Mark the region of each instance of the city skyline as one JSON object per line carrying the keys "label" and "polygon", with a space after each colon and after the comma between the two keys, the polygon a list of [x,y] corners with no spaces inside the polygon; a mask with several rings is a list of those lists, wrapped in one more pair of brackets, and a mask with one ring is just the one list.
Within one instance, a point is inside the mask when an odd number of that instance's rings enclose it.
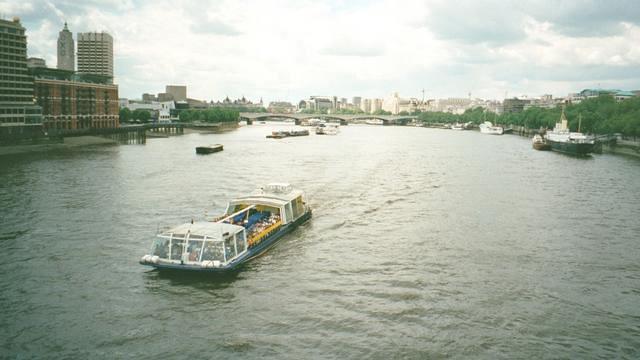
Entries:
{"label": "city skyline", "polygon": [[421,98],[423,87],[427,98],[476,97],[495,99],[522,95],[537,96],[548,93],[558,96],[594,87],[636,90],[640,88],[640,50],[635,46],[640,40],[640,12],[632,1],[619,1],[607,4],[587,1],[571,4],[551,2],[515,4],[494,2],[470,3],[455,8],[442,1],[372,2],[274,3],[270,2],[214,3],[160,1],[150,4],[133,1],[94,1],[85,6],[63,1],[30,1],[19,3],[0,2],[0,13],[5,17],[20,16],[27,31],[29,56],[44,58],[51,67],[56,63],[56,40],[66,21],[72,33],[106,31],[114,37],[114,75],[124,98],[139,98],[142,93],[157,92],[172,83],[187,85],[190,97],[204,100],[245,97],[252,99],[298,101],[314,94],[335,95],[342,97],[383,98],[397,91],[404,97]]}

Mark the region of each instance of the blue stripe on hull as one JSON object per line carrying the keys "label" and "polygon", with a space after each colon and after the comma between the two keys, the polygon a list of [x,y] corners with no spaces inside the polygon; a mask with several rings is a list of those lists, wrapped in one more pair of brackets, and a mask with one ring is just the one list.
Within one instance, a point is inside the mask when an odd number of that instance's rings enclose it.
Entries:
{"label": "blue stripe on hull", "polygon": [[160,270],[200,272],[213,273],[225,273],[237,270],[243,265],[253,259],[261,255],[274,245],[286,234],[290,232],[311,218],[312,211],[310,209],[308,212],[293,222],[283,226],[276,232],[261,241],[259,245],[253,247],[240,257],[224,267],[214,268],[203,268],[199,265],[183,264],[155,264],[143,263],[143,265],[148,265]]}

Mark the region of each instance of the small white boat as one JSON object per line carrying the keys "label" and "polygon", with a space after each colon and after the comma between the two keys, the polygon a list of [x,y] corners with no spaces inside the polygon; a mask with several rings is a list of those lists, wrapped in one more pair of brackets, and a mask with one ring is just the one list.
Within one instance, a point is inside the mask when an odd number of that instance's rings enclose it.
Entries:
{"label": "small white boat", "polygon": [[454,123],[456,124],[452,124],[450,128],[452,129],[450,130],[465,130],[465,128],[464,124]]}
{"label": "small white boat", "polygon": [[380,119],[368,119],[370,120],[366,120],[365,123],[371,125],[383,125],[384,123],[384,121]]}
{"label": "small white boat", "polygon": [[328,123],[326,124],[320,124],[320,125],[316,127],[315,131],[317,135],[337,135],[339,132],[339,125],[337,124]]}
{"label": "small white boat", "polygon": [[486,121],[484,123],[479,125],[480,131],[480,132],[484,134],[497,135],[501,135],[504,133],[504,129],[500,126],[493,126],[492,122]]}
{"label": "small white boat", "polygon": [[537,134],[533,137],[532,141],[532,145],[534,149],[539,150],[549,150],[551,149],[551,145],[547,143],[547,142],[541,135]]}

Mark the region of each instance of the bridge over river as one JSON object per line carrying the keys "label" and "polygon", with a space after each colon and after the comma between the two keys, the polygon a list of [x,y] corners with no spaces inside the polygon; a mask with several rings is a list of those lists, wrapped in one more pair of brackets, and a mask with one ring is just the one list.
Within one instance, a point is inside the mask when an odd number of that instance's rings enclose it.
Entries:
{"label": "bridge over river", "polygon": [[265,113],[240,113],[240,120],[244,120],[248,123],[255,121],[277,120],[286,119],[293,119],[298,125],[302,120],[315,119],[320,119],[328,121],[338,121],[343,124],[363,122],[367,120],[382,120],[384,125],[405,125],[409,122],[417,118],[416,116],[390,115],[383,115],[361,114],[353,115],[331,114],[307,114],[299,113],[287,114]]}

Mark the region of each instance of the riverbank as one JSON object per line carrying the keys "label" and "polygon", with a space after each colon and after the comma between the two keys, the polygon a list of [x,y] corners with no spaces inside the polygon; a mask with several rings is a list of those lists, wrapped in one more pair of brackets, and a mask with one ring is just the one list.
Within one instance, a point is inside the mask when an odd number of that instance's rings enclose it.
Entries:
{"label": "riverbank", "polygon": [[632,156],[640,158],[640,142],[628,140],[623,140],[618,139],[614,143],[610,144],[603,144],[602,148],[603,152]]}
{"label": "riverbank", "polygon": [[93,136],[80,136],[78,137],[72,137],[64,138],[62,143],[39,144],[33,145],[26,145],[4,146],[0,147],[0,156],[17,154],[28,153],[43,152],[74,148],[96,145],[103,145],[116,144],[117,142],[113,140],[105,138]]}

